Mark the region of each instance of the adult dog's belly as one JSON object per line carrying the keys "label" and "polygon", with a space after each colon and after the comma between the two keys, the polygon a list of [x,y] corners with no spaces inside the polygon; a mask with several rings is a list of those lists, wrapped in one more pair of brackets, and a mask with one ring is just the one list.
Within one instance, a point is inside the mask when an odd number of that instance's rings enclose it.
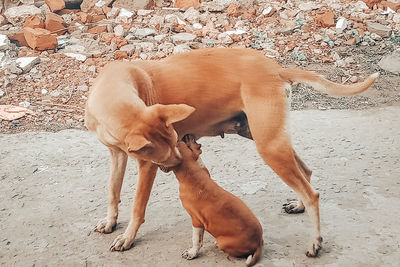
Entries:
{"label": "adult dog's belly", "polygon": [[204,136],[219,136],[224,137],[225,134],[237,134],[247,138],[252,139],[251,133],[249,128],[246,114],[244,112],[240,111],[229,117],[212,118],[213,120],[207,118],[207,116],[194,116],[187,119],[178,123],[174,124],[174,127],[177,132],[180,139],[187,134],[191,134],[195,136],[195,139],[198,139]]}

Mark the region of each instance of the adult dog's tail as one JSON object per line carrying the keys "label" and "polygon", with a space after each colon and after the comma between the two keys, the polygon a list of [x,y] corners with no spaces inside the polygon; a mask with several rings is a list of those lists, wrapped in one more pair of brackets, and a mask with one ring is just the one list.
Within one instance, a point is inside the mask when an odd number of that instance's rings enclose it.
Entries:
{"label": "adult dog's tail", "polygon": [[249,255],[246,261],[246,266],[248,267],[253,266],[258,262],[262,255],[263,247],[263,240],[262,238],[258,247],[253,255]]}
{"label": "adult dog's tail", "polygon": [[299,69],[283,68],[279,73],[280,77],[286,81],[296,82],[305,84],[312,87],[316,90],[320,92],[326,93],[332,96],[349,96],[358,94],[364,91],[370,87],[375,81],[379,75],[379,73],[375,73],[371,75],[362,82],[357,83],[349,85],[344,85],[332,82],[324,78],[320,75],[316,73],[309,71]]}

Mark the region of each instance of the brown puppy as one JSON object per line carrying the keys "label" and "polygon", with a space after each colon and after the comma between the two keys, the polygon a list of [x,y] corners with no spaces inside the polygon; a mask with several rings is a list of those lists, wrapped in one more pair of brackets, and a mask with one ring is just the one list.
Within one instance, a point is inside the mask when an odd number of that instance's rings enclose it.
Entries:
{"label": "brown puppy", "polygon": [[178,149],[182,156],[182,164],[172,168],[179,182],[179,186],[180,198],[183,206],[192,218],[193,234],[192,238],[193,246],[183,252],[182,257],[188,259],[192,259],[196,257],[202,245],[203,235],[205,230],[215,237],[219,248],[231,255],[237,257],[249,256],[246,262],[247,266],[253,266],[261,257],[263,245],[262,228],[259,222],[255,216],[242,200],[217,185],[211,178],[207,168],[203,165],[199,156],[201,153],[200,147],[191,136],[185,136],[184,142],[178,142]]}
{"label": "brown puppy", "polygon": [[292,202],[285,206],[285,210],[290,213],[298,213],[307,210],[313,225],[312,241],[306,252],[307,256],[316,256],[321,246],[319,207],[319,195],[310,185],[311,172],[298,156],[292,147],[286,127],[287,100],[285,91],[290,82],[300,82],[312,86],[319,91],[338,96],[347,96],[361,93],[373,84],[379,74],[370,75],[365,81],[350,85],[343,85],[331,82],[312,72],[296,69],[283,68],[272,60],[267,58],[260,52],[249,49],[216,49],[201,49],[186,53],[174,55],[158,61],[113,62],[104,68],[91,89],[86,106],[85,121],[88,129],[96,133],[99,140],[109,148],[111,156],[111,170],[109,186],[109,200],[107,217],[96,226],[95,230],[104,233],[112,232],[117,220],[121,188],[128,155],[138,160],[139,168],[139,180],[133,206],[131,219],[125,232],[117,237],[111,246],[111,250],[123,251],[131,247],[140,226],[144,221],[146,207],[158,166],[173,166],[179,163],[179,155],[175,148],[177,140],[188,134],[193,134],[196,138],[234,133],[253,139],[261,157],[299,196],[299,201]]}

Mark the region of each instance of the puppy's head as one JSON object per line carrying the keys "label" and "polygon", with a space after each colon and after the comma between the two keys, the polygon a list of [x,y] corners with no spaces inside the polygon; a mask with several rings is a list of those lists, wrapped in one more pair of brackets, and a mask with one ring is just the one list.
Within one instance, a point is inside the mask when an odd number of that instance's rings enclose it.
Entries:
{"label": "puppy's head", "polygon": [[157,104],[152,106],[146,107],[140,122],[136,122],[132,129],[127,135],[125,139],[125,143],[129,154],[138,159],[149,161],[161,166],[168,167],[172,167],[178,165],[181,161],[182,158],[177,147],[178,136],[173,127],[173,123],[186,119],[195,109],[192,107],[184,104],[172,105],[165,105]]}

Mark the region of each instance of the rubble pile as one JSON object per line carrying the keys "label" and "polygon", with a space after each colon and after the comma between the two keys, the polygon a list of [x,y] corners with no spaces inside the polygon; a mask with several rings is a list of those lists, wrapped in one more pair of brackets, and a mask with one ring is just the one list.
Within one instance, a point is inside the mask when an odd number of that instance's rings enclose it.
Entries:
{"label": "rubble pile", "polygon": [[[356,82],[372,72],[361,72],[354,56],[349,55],[348,51],[367,48],[384,53],[387,58],[376,68],[395,74],[400,73],[398,52],[394,51],[400,47],[400,0],[381,1],[377,0],[369,1],[333,0],[323,1],[277,0],[273,1],[259,0],[177,0],[173,1],[147,0],[128,1],[124,0],[57,0],[35,1],[23,0],[21,4],[1,10],[0,21],[0,105],[18,105],[31,108],[36,112],[18,120],[0,122],[1,132],[21,126],[21,121],[39,125],[54,123],[67,124],[71,127],[82,127],[84,104],[88,89],[100,68],[107,62],[113,60],[139,60],[160,59],[169,55],[207,47],[244,47],[260,50],[267,56],[282,62],[300,65],[325,63],[343,70],[340,75],[333,77],[340,82]],[[68,9],[71,1],[80,3],[80,9]]]}

